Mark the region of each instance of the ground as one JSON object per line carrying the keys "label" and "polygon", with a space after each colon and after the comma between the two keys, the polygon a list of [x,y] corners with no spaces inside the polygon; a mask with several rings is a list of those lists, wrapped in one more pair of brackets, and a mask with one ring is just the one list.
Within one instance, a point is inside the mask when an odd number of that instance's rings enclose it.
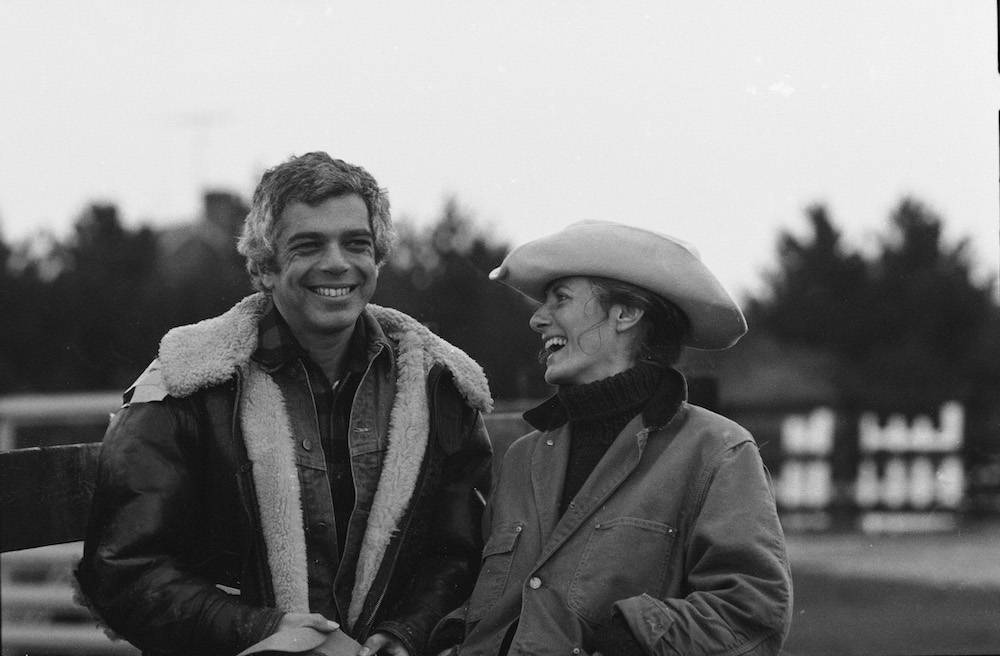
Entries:
{"label": "ground", "polygon": [[867,536],[859,533],[788,535],[788,546],[795,591],[793,627],[783,649],[784,656],[897,654],[916,655],[947,654],[1000,654],[1000,523],[967,523],[954,533],[921,535]]}

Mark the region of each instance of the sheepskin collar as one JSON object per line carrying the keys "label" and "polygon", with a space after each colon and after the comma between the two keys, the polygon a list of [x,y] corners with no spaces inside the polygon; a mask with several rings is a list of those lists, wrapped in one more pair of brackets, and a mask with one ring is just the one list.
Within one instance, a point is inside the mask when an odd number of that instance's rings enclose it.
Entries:
{"label": "sheepskin collar", "polygon": [[[256,350],[258,321],[269,306],[270,300],[263,292],[247,296],[224,314],[193,324],[172,329],[160,340],[159,361],[166,391],[174,397],[186,397],[201,389],[226,382],[240,369],[248,363]],[[460,349],[443,340],[413,318],[397,310],[369,304],[365,312],[365,320],[373,327],[398,344],[404,334],[414,338],[406,342],[419,347],[432,362],[443,365],[452,373],[457,388],[470,406],[487,413],[493,406],[486,378],[480,366]]]}

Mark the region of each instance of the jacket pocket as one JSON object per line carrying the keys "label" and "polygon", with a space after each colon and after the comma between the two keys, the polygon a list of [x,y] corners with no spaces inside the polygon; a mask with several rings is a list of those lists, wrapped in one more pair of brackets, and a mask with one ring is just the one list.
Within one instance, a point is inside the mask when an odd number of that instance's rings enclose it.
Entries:
{"label": "jacket pocket", "polygon": [[467,621],[472,622],[479,620],[492,608],[504,590],[510,571],[513,558],[520,535],[523,529],[523,524],[519,522],[500,525],[493,530],[483,549],[481,570],[469,602]]}
{"label": "jacket pocket", "polygon": [[676,537],[676,530],[672,526],[656,521],[633,517],[621,517],[594,523],[571,583],[568,593],[568,605],[581,616],[597,624],[603,624],[610,621],[612,606],[616,601],[644,593],[659,597],[664,583],[667,562]]}

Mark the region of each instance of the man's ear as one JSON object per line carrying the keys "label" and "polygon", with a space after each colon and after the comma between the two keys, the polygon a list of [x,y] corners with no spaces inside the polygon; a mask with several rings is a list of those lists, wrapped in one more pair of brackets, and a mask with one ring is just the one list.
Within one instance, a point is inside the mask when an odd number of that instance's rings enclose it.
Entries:
{"label": "man's ear", "polygon": [[257,278],[261,286],[268,292],[272,292],[276,282],[277,273],[270,269],[258,268],[257,273]]}
{"label": "man's ear", "polygon": [[614,304],[611,308],[609,315],[617,332],[625,332],[633,328],[639,324],[644,315],[644,310],[637,307],[619,304]]}

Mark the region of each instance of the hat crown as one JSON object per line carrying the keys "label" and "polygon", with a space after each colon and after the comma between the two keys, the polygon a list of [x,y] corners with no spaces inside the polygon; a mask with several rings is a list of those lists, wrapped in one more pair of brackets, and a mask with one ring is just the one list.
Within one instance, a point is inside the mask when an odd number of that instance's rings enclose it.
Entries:
{"label": "hat crown", "polygon": [[604,238],[603,229],[618,231],[640,237],[644,234],[651,235],[667,240],[686,250],[697,259],[701,260],[700,253],[693,244],[685,240],[657,231],[608,220],[584,219],[566,226],[565,231],[577,228],[587,229],[593,227],[601,231]]}

